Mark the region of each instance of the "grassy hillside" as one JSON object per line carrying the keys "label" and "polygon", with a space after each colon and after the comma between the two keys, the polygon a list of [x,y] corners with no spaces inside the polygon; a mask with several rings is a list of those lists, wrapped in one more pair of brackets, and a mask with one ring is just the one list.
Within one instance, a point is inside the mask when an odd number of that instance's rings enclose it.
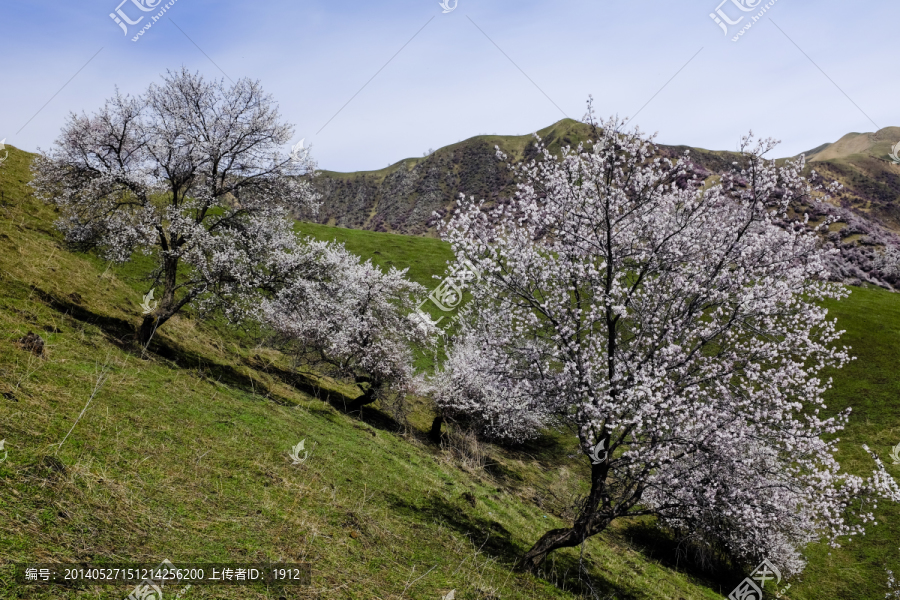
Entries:
{"label": "grassy hillside", "polygon": [[[889,455],[892,447],[900,443],[900,370],[896,367],[900,353],[900,295],[879,289],[853,287],[849,298],[841,302],[830,302],[828,308],[845,332],[841,343],[850,347],[855,360],[843,369],[834,373],[834,388],[826,395],[829,409],[836,413],[850,406],[853,410],[850,425],[842,434],[838,459],[844,468],[859,475],[868,475],[873,467],[871,459],[860,447],[865,444],[878,453],[895,479],[900,480],[900,465],[893,465]],[[826,598],[881,600],[886,592],[885,566],[900,574],[900,506],[880,506],[876,512],[878,525],[869,527],[865,536],[851,541],[839,550],[820,545],[809,549],[810,564],[798,581],[792,581],[788,598],[803,600]],[[348,247],[364,248],[361,241],[404,237],[304,224],[303,228],[347,243]],[[639,547],[643,527],[625,527],[626,535]],[[404,238],[416,240],[426,249],[434,240],[418,238]],[[436,269],[442,265],[435,260],[432,267]],[[404,260],[410,260],[405,253],[398,253]]]}
{"label": "grassy hillside", "polygon": [[836,142],[823,145],[808,154],[808,160],[813,161],[838,160],[847,158],[855,155],[868,154],[882,158],[887,159],[892,147],[900,141],[900,127],[885,127],[876,132],[860,133],[848,133]]}
{"label": "grassy hillside", "polygon": [[[341,412],[341,401],[352,390],[310,374],[294,379],[280,354],[253,345],[251,332],[235,333],[216,321],[202,322],[190,313],[175,318],[157,333],[148,356],[142,357],[124,342],[140,318],[138,305],[147,286],[134,266],[116,267],[88,254],[68,253],[52,226],[55,212],[30,198],[26,189],[28,155],[13,149],[0,175],[4,203],[0,208],[0,434],[9,456],[0,466],[0,598],[124,598],[134,586],[89,586],[82,589],[17,585],[12,578],[12,563],[29,561],[142,562],[148,563],[310,561],[314,584],[295,590],[295,598],[438,598],[455,588],[459,599],[574,598],[581,586],[575,573],[576,552],[557,553],[543,580],[511,571],[514,559],[548,527],[562,525],[561,506],[548,490],[553,475],[571,476],[584,466],[565,457],[575,451],[571,441],[552,437],[513,452],[491,447],[489,469],[472,469],[454,453],[426,444],[416,428],[405,432],[373,408],[360,419]],[[585,545],[593,582],[610,598],[719,598],[689,574],[677,572],[635,550],[620,530]],[[386,262],[417,264],[428,255],[435,266],[448,256],[434,241],[398,240],[394,246],[377,237],[356,236],[358,247],[378,248]],[[181,598],[276,598],[272,592],[258,587],[193,587]],[[46,358],[35,356],[14,343],[31,330],[46,340]],[[303,465],[292,466],[288,450],[304,438],[311,455]]]}
{"label": "grassy hillside", "polygon": [[[460,455],[425,443],[421,431],[430,416],[420,409],[406,432],[374,408],[358,419],[341,411],[342,400],[354,390],[310,373],[294,376],[279,353],[255,346],[253,335],[188,313],[167,323],[157,334],[148,357],[140,357],[124,341],[138,321],[140,299],[147,287],[135,266],[112,266],[91,255],[68,253],[52,226],[54,212],[27,195],[27,154],[13,150],[0,175],[0,379],[0,439],[5,439],[8,458],[0,468],[0,598],[124,598],[134,586],[98,586],[81,589],[20,587],[11,578],[11,563],[29,561],[145,562],[149,563],[311,561],[314,585],[297,589],[294,598],[435,599],[456,588],[456,599],[573,599],[586,588],[577,580],[577,551],[555,552],[543,580],[511,571],[512,562],[547,528],[563,525],[570,512],[564,482],[575,480],[586,470],[571,439],[553,435],[513,451],[486,445],[488,468],[475,468]],[[859,359],[838,375],[829,408],[854,407],[855,413],[838,455],[853,471],[866,472],[870,462],[859,447],[864,441],[883,455],[900,440],[900,371],[894,366],[900,347],[900,295],[856,288],[849,299],[832,307]],[[740,574],[724,573],[705,578],[679,568],[670,542],[644,523],[622,524],[586,544],[585,560],[600,597],[639,599],[721,599],[740,581]],[[879,506],[879,526],[840,550],[812,548],[810,567],[786,596],[793,599],[876,599],[886,592],[883,564],[900,573],[900,507]],[[428,286],[442,272],[450,250],[440,241],[299,223],[299,230],[320,239],[337,239],[383,266],[410,267],[410,277]],[[276,598],[270,591],[249,587],[192,587],[182,598]],[[31,330],[47,340],[47,358],[37,358],[14,343]],[[287,450],[304,438],[312,456],[301,466],[292,466]],[[79,418],[95,389],[98,375],[107,377]],[[888,466],[900,478],[900,466]]]}
{"label": "grassy hillside", "polygon": [[[436,212],[442,217],[455,207],[460,194],[485,200],[488,205],[507,200],[515,193],[515,185],[504,161],[497,160],[495,147],[504,152],[512,163],[537,158],[537,151],[533,135],[480,135],[439,149],[424,157],[404,159],[384,169],[351,173],[324,171],[313,181],[324,202],[318,213],[300,215],[304,220],[348,228],[420,235],[436,236]],[[837,172],[830,161],[817,163],[817,169],[852,186],[842,196],[849,206],[864,207],[869,197],[876,193],[880,202],[897,204],[900,188],[892,185],[878,169],[858,171],[854,180]],[[678,158],[688,150],[697,175],[704,177],[729,171],[740,156],[734,152],[679,146],[659,145],[658,150],[663,157]],[[557,156],[563,146],[575,147],[591,137],[589,125],[570,119],[564,119],[537,132],[548,150]],[[842,141],[836,144],[825,144],[811,151],[818,157],[834,155],[834,148],[858,147]],[[879,133],[878,143],[871,147],[886,156],[887,148],[884,141],[900,128],[888,128]],[[880,167],[885,167],[883,158],[879,155]],[[888,214],[883,211],[876,216],[880,218]],[[875,134],[850,134],[855,136]]]}
{"label": "grassy hillside", "polygon": [[297,230],[303,234],[322,241],[337,241],[343,243],[353,253],[371,259],[373,263],[386,270],[393,267],[400,269],[408,269],[407,278],[431,289],[440,281],[433,276],[444,274],[448,264],[454,257],[449,245],[435,238],[424,238],[334,227],[305,222],[297,222]]}

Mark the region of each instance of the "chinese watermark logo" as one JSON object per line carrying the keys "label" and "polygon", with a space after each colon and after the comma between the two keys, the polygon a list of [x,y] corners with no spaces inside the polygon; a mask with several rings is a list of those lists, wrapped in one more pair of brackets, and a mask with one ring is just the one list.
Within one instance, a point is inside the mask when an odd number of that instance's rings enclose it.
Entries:
{"label": "chinese watermark logo", "polygon": [[[767,558],[729,594],[728,600],[762,600],[763,596],[762,588],[767,581],[774,581],[777,586],[781,581],[781,576],[780,572]],[[785,588],[778,592],[777,597],[779,598],[791,587],[789,583]]]}
{"label": "chinese watermark logo", "polygon": [[451,268],[451,272],[428,296],[424,301],[417,306],[415,314],[410,316],[414,321],[418,321],[422,327],[434,327],[445,318],[443,316],[433,322],[420,308],[428,299],[442,311],[449,312],[458,307],[462,300],[464,290],[469,283],[481,280],[481,274],[470,261],[464,259],[460,265],[455,265]]}
{"label": "chinese watermark logo", "polygon": [[452,0],[453,2],[452,7],[449,3],[450,0],[442,0],[439,4],[443,10],[444,14],[448,13],[452,11],[456,8],[458,4],[458,0]]}
{"label": "chinese watermark logo", "polygon": [[[894,146],[893,146],[889,155],[892,160],[893,164],[900,164],[900,141]],[[2,149],[2,141],[0,141],[0,149]]]}
{"label": "chinese watermark logo", "polygon": [[[592,460],[592,464],[600,464],[608,459],[608,451],[604,449],[605,440],[601,440],[591,451],[590,456]],[[599,454],[600,450],[603,450],[603,454],[601,458]]]}
{"label": "chinese watermark logo", "polygon": [[0,164],[2,164],[8,157],[8,151],[5,150],[5,144],[6,138],[3,138],[0,142],[0,150],[4,151],[4,154],[2,158],[0,158]]}
{"label": "chinese watermark logo", "polygon": [[305,138],[302,138],[297,144],[292,147],[290,154],[290,158],[292,162],[298,163],[302,162],[308,153],[308,149],[304,149],[303,145]]}
{"label": "chinese watermark logo", "polygon": [[[890,455],[893,460],[893,464],[900,464],[900,444],[899,444],[893,448]],[[0,448],[2,448],[2,443],[0,443]]]}
{"label": "chinese watermark logo", "polygon": [[[133,21],[121,10],[122,4],[126,4],[129,0],[123,0],[116,8],[114,13],[110,13],[110,17],[122,28],[124,35],[128,34],[126,23],[129,25],[135,25],[139,23],[143,20],[144,16],[140,16],[137,20]],[[162,0],[130,0],[140,11],[147,12],[153,11],[159,4]]]}
{"label": "chinese watermark logo", "polygon": [[170,571],[175,569],[173,564],[167,558],[157,567],[151,571],[151,576],[139,583],[126,600],[163,600],[162,590],[166,578]]}
{"label": "chinese watermark logo", "polygon": [[[729,26],[739,25],[747,15],[741,15],[736,20],[732,20],[721,7],[730,2],[738,9],[744,13],[748,13],[758,9],[763,0],[722,0],[713,13],[710,13],[710,17],[723,31],[726,36],[729,34]],[[777,0],[771,0],[760,9],[756,15],[750,16],[751,21],[744,25],[731,40],[735,42],[760,19],[767,10],[772,7]]]}
{"label": "chinese watermark logo", "polygon": [[[294,466],[295,465],[303,463],[308,458],[308,453],[305,449],[305,439],[304,439],[292,448],[292,450],[289,454],[293,461]],[[302,451],[305,453],[302,459],[299,457],[299,453]]]}
{"label": "chinese watermark logo", "polygon": [[149,315],[158,305],[158,301],[152,305],[149,303],[153,301],[154,288],[150,288],[152,289],[143,297],[143,302],[141,303],[142,313],[144,316]]}
{"label": "chinese watermark logo", "polygon": [[[158,9],[163,0],[123,0],[109,16],[114,22],[121,27],[124,35],[128,36],[128,25],[138,25],[147,15],[141,15],[135,20],[131,20],[121,7],[130,1],[138,10],[146,13]],[[150,20],[143,27],[131,40],[135,42],[156,22],[161,19],[163,15],[177,0],[171,0],[163,5],[156,15],[150,16]]]}

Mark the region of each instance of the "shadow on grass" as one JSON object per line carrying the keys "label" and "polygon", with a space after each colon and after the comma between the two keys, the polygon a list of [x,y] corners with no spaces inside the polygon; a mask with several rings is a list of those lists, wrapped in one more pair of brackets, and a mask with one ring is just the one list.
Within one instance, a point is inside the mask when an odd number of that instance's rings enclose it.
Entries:
{"label": "shadow on grass", "polygon": [[61,298],[47,292],[35,286],[31,286],[31,290],[44,303],[56,311],[81,322],[96,326],[100,329],[110,342],[122,349],[127,349],[134,345],[135,329],[133,324],[124,319],[98,314],[87,309],[80,305],[82,298],[76,293],[69,294],[67,298]]}
{"label": "shadow on grass", "polygon": [[262,371],[289,385],[331,405],[337,411],[357,417],[363,422],[377,429],[392,433],[404,430],[403,426],[395,419],[383,411],[371,405],[365,405],[362,409],[350,410],[350,406],[362,393],[356,396],[350,396],[337,390],[321,387],[314,378],[301,372],[283,368],[277,365],[265,362],[262,358],[256,356],[250,359],[243,359],[243,363],[259,371]]}
{"label": "shadow on grass", "polygon": [[[156,336],[150,342],[147,351],[171,362],[180,368],[201,370],[205,377],[256,396],[261,395],[281,405],[292,406],[296,403],[273,392],[265,384],[241,372],[233,366],[213,361],[199,353],[185,349],[175,342],[163,336]],[[32,291],[43,302],[56,311],[80,322],[95,326],[102,332],[109,342],[125,352],[139,357],[144,355],[143,349],[136,343],[135,324],[123,319],[97,313],[88,309],[81,305],[82,299],[76,294],[71,294],[67,297],[59,297],[33,286]],[[302,386],[302,382],[286,382],[303,391],[308,391],[310,386]]]}
{"label": "shadow on grass", "polygon": [[557,465],[566,460],[569,454],[574,452],[579,454],[576,432],[548,430],[541,435],[509,449],[511,453],[518,453],[529,457],[543,465]]}
{"label": "shadow on grass", "polygon": [[[538,466],[542,472],[551,472],[563,465],[577,473],[583,471],[585,476],[589,475],[589,466],[577,460],[582,459],[576,438],[564,431],[547,430],[542,435],[522,443],[513,445],[492,443],[492,450],[501,461],[487,463],[484,470],[501,484],[510,489],[517,489],[529,479],[509,463],[517,461]],[[569,458],[574,451],[575,457]]]}
{"label": "shadow on grass", "polygon": [[[432,495],[426,496],[420,504],[414,504],[394,494],[388,494],[386,500],[392,511],[403,514],[412,520],[427,524],[438,521],[470,539],[475,548],[493,558],[510,569],[514,569],[517,562],[528,548],[515,542],[511,533],[499,523],[466,512],[466,500],[464,495],[453,501]],[[584,598],[638,598],[599,571],[596,565],[587,560],[582,566],[575,555],[556,552],[550,554],[537,575],[565,591]]]}
{"label": "shadow on grass", "polygon": [[[152,338],[147,351],[171,362],[181,368],[199,370],[207,378],[245,392],[253,396],[261,396],[283,406],[294,406],[295,402],[276,393],[263,382],[241,372],[234,366],[210,360],[206,355],[186,349],[164,335]],[[357,416],[364,422],[378,429],[394,432],[404,429],[394,418],[371,406],[366,406],[363,410],[349,411],[348,407],[358,396],[351,397],[337,390],[321,387],[314,378],[299,372],[285,369],[265,362],[259,356],[249,359],[241,357],[241,362],[252,369],[266,373],[285,384],[327,403],[340,412]],[[81,305],[81,297],[75,294],[62,298],[32,286],[33,291],[39,299],[53,309],[78,321],[98,327],[109,342],[124,351],[136,356],[141,356],[145,353],[136,343],[135,324],[123,319],[93,312]]]}
{"label": "shadow on grass", "polygon": [[466,536],[470,537],[473,544],[477,547],[508,564],[513,565],[524,550],[515,544],[509,531],[498,523],[469,514],[463,509],[467,501],[461,496],[455,503],[433,495],[426,496],[420,504],[414,504],[394,494],[388,494],[387,502],[393,511],[406,515],[416,521],[425,524],[438,520]]}
{"label": "shadow on grass", "polygon": [[728,594],[747,574],[742,568],[721,557],[716,558],[712,564],[705,568],[692,556],[692,551],[683,545],[670,533],[659,528],[649,520],[643,520],[636,522],[631,522],[615,534],[625,541],[637,551],[649,558],[672,570],[676,570],[690,577],[696,582],[722,594]]}

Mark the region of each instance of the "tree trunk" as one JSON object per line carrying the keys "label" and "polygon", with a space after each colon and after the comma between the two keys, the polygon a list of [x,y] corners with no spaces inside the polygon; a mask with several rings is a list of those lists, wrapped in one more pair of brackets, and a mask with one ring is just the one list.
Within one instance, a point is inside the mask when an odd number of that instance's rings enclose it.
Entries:
{"label": "tree trunk", "polygon": [[519,567],[524,570],[535,573],[551,551],[561,548],[578,546],[586,539],[601,532],[607,528],[612,519],[591,513],[585,520],[579,517],[572,528],[564,528],[551,530],[544,534],[532,548],[522,556],[519,562]]}
{"label": "tree trunk", "polygon": [[523,570],[535,573],[551,551],[559,548],[576,546],[582,542],[582,532],[578,531],[577,526],[570,528],[553,529],[544,534],[538,541],[520,560],[520,566]]}
{"label": "tree trunk", "polygon": [[434,418],[431,429],[428,435],[429,440],[436,444],[440,444],[441,440],[441,426],[444,421],[442,416],[439,415]]}
{"label": "tree trunk", "polygon": [[373,403],[376,399],[376,387],[373,385],[362,395],[357,398],[347,406],[347,410],[351,412],[359,411],[366,405]]}
{"label": "tree trunk", "polygon": [[521,569],[531,572],[535,572],[543,562],[551,551],[559,548],[576,546],[580,544],[586,539],[605,530],[614,517],[597,512],[604,495],[609,467],[608,460],[593,465],[591,474],[592,484],[590,493],[572,527],[551,530],[544,534],[532,548],[522,556],[518,565]]}
{"label": "tree trunk", "polygon": [[163,282],[164,286],[163,294],[159,301],[159,305],[149,314],[144,315],[141,325],[138,330],[138,343],[142,348],[147,347],[155,331],[177,312],[181,304],[176,305],[174,292],[177,281],[178,258],[165,258],[163,264],[164,278]]}
{"label": "tree trunk", "polygon": [[143,348],[147,346],[155,330],[158,326],[157,321],[157,317],[152,314],[148,315],[145,315],[138,330],[138,343]]}

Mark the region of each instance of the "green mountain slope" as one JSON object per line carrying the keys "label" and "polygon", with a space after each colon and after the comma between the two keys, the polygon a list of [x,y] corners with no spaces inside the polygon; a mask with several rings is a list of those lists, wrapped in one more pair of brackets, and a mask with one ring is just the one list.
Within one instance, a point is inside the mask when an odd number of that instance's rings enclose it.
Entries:
{"label": "green mountain slope", "polygon": [[[351,173],[323,171],[315,182],[324,203],[318,214],[299,215],[305,220],[351,228],[435,236],[433,212],[444,216],[455,207],[460,193],[493,203],[513,196],[514,185],[505,164],[496,158],[495,145],[507,154],[512,162],[534,158],[536,154],[533,135],[516,136],[479,135],[439,149],[426,157],[405,159],[382,170]],[[875,219],[893,229],[900,230],[900,165],[892,165],[886,157],[891,145],[900,141],[900,128],[891,127],[874,134],[849,134],[834,144],[825,144],[806,153],[815,164],[815,168],[829,179],[836,179],[845,184],[846,189],[836,202],[857,210],[861,216]],[[698,174],[705,177],[728,170],[737,155],[732,152],[689,147],[659,145],[661,153],[669,157],[681,156],[687,149]],[[570,119],[565,119],[537,132],[552,153],[558,153],[561,146],[575,146],[589,137],[589,126]]]}
{"label": "green mountain slope", "polygon": [[[514,182],[505,162],[497,158],[495,147],[499,147],[513,163],[536,158],[536,149],[533,136],[492,136],[475,137],[440,149],[425,157],[406,159],[379,171],[351,173],[322,172],[314,184],[322,197],[322,206],[316,214],[306,213],[296,215],[302,220],[347,228],[435,237],[437,223],[456,208],[460,194],[485,201],[488,206],[509,201],[515,193]],[[825,205],[806,204],[793,207],[797,213],[808,213],[813,224],[827,217],[836,219],[827,236],[830,244],[840,252],[831,267],[833,280],[853,284],[870,283],[891,289],[898,289],[900,278],[884,268],[879,259],[887,246],[900,246],[900,165],[893,164],[886,158],[894,139],[900,142],[900,128],[885,128],[876,134],[849,134],[834,144],[825,144],[806,153],[814,158],[807,166],[807,176],[814,169],[825,182],[840,181],[845,187]],[[660,154],[670,158],[681,157],[688,151],[694,175],[707,180],[729,170],[739,157],[736,153],[680,146],[659,145]],[[568,118],[537,132],[551,153],[558,153],[562,146],[575,146],[589,137],[590,127]]]}

